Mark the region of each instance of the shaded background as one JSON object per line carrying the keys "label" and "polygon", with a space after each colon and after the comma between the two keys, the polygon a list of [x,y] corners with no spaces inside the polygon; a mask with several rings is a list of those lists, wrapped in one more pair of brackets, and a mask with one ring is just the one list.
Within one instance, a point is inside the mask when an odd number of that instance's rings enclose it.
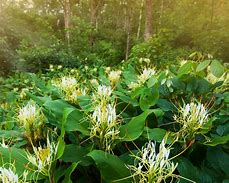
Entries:
{"label": "shaded background", "polygon": [[8,74],[17,70],[35,72],[48,68],[50,64],[60,64],[66,67],[81,67],[86,64],[90,66],[111,65],[115,65],[124,60],[132,60],[142,58],[149,58],[151,62],[162,67],[169,63],[177,63],[180,58],[184,58],[195,50],[208,54],[210,54],[224,62],[228,62],[229,58],[229,0],[223,0],[132,0],[0,0],[0,73],[4,75]]}

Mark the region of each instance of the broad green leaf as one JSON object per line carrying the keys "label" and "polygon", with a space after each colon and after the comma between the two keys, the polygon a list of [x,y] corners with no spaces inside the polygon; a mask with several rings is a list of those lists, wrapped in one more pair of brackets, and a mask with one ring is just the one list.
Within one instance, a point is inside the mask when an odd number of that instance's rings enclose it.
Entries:
{"label": "broad green leaf", "polygon": [[212,147],[208,148],[207,153],[207,159],[213,168],[220,174],[222,174],[219,172],[223,172],[225,175],[225,179],[227,175],[228,177],[229,175],[229,168],[228,170],[229,164],[229,154],[223,151],[223,149],[219,146],[215,147]]}
{"label": "broad green leaf", "polygon": [[0,138],[4,138],[7,139],[12,138],[10,139],[15,138],[19,138],[20,140],[23,136],[23,135],[20,131],[14,130],[8,130],[10,131],[6,130],[0,130]]}
{"label": "broad green leaf", "polygon": [[133,98],[133,99],[139,96],[145,92],[146,88],[144,87],[139,87],[137,88],[131,92],[131,98]]}
{"label": "broad green leaf", "polygon": [[140,108],[144,111],[155,105],[159,97],[159,91],[157,86],[152,87],[154,88],[148,88],[144,90],[145,91],[141,94],[140,101]]}
{"label": "broad green leaf", "polygon": [[66,144],[64,152],[61,158],[59,158],[65,162],[72,162],[79,163],[85,166],[87,166],[91,164],[92,163],[91,159],[87,156],[86,156],[89,152],[90,151],[83,147],[82,147],[73,144],[67,145]]}
{"label": "broad green leaf", "polygon": [[47,116],[48,117],[50,122],[55,124],[56,125],[60,128],[61,128],[61,124],[63,116],[64,109],[67,108],[74,108],[74,109],[76,108],[66,102],[62,100],[55,100],[53,101],[49,101],[45,102],[43,106],[44,106],[45,110],[46,111],[44,111]]}
{"label": "broad green leaf", "polygon": [[65,170],[65,177],[63,181],[61,182],[64,183],[72,183],[71,179],[71,175],[75,169],[77,167],[78,163],[73,163],[70,167]]}
{"label": "broad green leaf", "polygon": [[196,67],[196,72],[199,72],[203,70],[210,64],[211,60],[206,60],[198,64],[197,69]]}
{"label": "broad green leaf", "polygon": [[124,102],[132,104],[134,106],[138,106],[138,102],[137,99],[134,99],[126,95],[122,92],[118,91],[114,91],[113,94],[115,94],[119,99],[120,97],[120,100],[124,101]]}
{"label": "broad green leaf", "polygon": [[147,82],[147,87],[151,87],[157,83],[158,81],[153,75]]}
{"label": "broad green leaf", "polygon": [[[165,129],[157,128],[149,129],[151,128],[145,127],[144,131],[142,135],[143,136],[148,139],[151,140],[158,141],[156,142],[161,142],[165,136],[167,132]],[[167,142],[167,143],[171,143],[173,139],[170,137],[168,137]]]}
{"label": "broad green leaf", "polygon": [[164,111],[176,111],[177,110],[175,105],[172,103],[165,99],[158,99],[157,104],[158,108],[159,107]]}
{"label": "broad green leaf", "polygon": [[211,140],[203,144],[210,146],[216,146],[220,144],[224,144],[228,142],[229,140],[229,135],[221,136],[215,135],[211,135],[213,136],[209,139]]}
{"label": "broad green leaf", "polygon": [[[63,123],[64,123],[64,127],[66,131],[79,131],[87,136],[89,133],[87,129],[87,123],[83,120],[85,119],[84,115],[80,110],[61,100],[56,100],[54,101],[49,101],[44,104],[45,110],[46,113],[50,122],[51,123],[56,126],[60,128],[61,128]],[[65,118],[64,120],[63,122],[63,118]]]}
{"label": "broad green leaf", "polygon": [[122,126],[121,125],[120,132],[120,136],[122,141],[132,141],[138,138],[142,133],[144,129],[145,123],[146,118],[152,113],[153,113],[157,116],[159,116],[163,115],[163,111],[159,109],[148,109],[138,116],[134,117],[126,124]]}
{"label": "broad green leaf", "polygon": [[67,116],[66,121],[64,126],[66,131],[78,131],[84,134],[85,135],[89,135],[88,126],[88,124],[83,113],[77,109],[73,109]]}
{"label": "broad green leaf", "polygon": [[[129,179],[125,179],[128,178],[130,175],[130,173],[127,167],[124,163],[124,162],[120,160],[117,156],[104,152],[100,150],[95,150],[91,152],[87,155],[89,156],[95,161],[96,165],[98,168],[100,170],[102,179],[103,179],[107,182],[111,182],[116,180],[120,180],[120,181],[117,182],[124,183],[130,183],[131,181],[129,177]],[[120,179],[124,179],[122,180]]]}
{"label": "broad green leaf", "polygon": [[92,108],[92,104],[91,97],[89,96],[81,96],[77,97],[78,102],[80,107],[84,110],[90,110]]}
{"label": "broad green leaf", "polygon": [[219,78],[220,77],[222,76],[224,72],[224,68],[219,61],[215,60],[213,60],[210,66],[210,69],[213,75]]}
{"label": "broad green leaf", "polygon": [[192,62],[188,62],[186,63],[179,68],[178,73],[178,77],[182,76],[182,75],[190,73],[192,71],[193,63]]}
{"label": "broad green leaf", "polygon": [[[183,157],[179,157],[177,160],[178,164],[178,166],[177,168],[181,176],[183,176],[183,177],[199,183],[200,182],[212,182],[212,178],[205,172],[200,169],[201,168],[196,167],[187,159]],[[182,183],[188,183],[191,181],[186,180],[181,178],[180,181]]]}

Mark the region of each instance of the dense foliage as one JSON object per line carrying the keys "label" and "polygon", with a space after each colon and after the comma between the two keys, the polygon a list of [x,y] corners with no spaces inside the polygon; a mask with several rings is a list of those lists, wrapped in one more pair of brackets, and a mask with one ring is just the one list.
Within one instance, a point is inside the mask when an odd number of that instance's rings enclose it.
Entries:
{"label": "dense foliage", "polygon": [[227,64],[229,56],[229,33],[229,0],[223,0],[77,0],[0,0],[0,182],[9,183],[42,182],[47,183],[72,183],[109,183],[113,182],[132,183],[190,182],[203,183],[229,183],[229,127],[228,118],[229,114],[228,71]]}
{"label": "dense foliage", "polygon": [[[228,85],[228,75],[226,70],[218,60],[205,58],[198,61],[187,56],[188,60],[182,62],[180,66],[171,65],[166,69],[159,70],[152,66],[148,58],[140,58],[136,64],[136,59],[132,62],[122,64],[117,67],[104,67],[96,68],[86,66],[80,70],[64,68],[60,65],[51,65],[48,71],[44,74],[18,73],[6,80],[1,80],[0,134],[1,142],[0,180],[8,180],[8,182],[89,182],[139,182],[143,183],[176,182],[220,182],[228,183],[228,170],[229,154],[228,143],[229,139],[228,114],[229,97],[227,89]],[[197,53],[190,56],[193,58],[197,57]]]}

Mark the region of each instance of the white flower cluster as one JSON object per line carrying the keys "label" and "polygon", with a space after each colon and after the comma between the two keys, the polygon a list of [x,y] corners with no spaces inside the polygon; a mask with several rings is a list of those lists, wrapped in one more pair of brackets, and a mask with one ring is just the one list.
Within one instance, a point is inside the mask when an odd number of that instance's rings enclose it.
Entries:
{"label": "white flower cluster", "polygon": [[143,84],[151,77],[156,74],[156,71],[154,69],[150,68],[145,68],[142,73],[138,76],[138,80],[135,82],[131,82],[128,86],[129,89],[135,89],[139,87]]}
{"label": "white flower cluster", "polygon": [[156,147],[156,143],[152,142],[151,141],[147,143],[145,147],[143,147],[139,154],[140,155],[135,156],[136,162],[137,162],[137,166],[133,166],[133,165],[129,166],[130,169],[133,173],[133,177],[134,175],[135,182],[146,183],[157,183],[161,182],[167,178],[172,176],[172,174],[175,170],[177,166],[177,164],[175,164],[169,160],[170,149],[165,147],[165,141],[164,138],[160,145],[158,153],[157,154]]}
{"label": "white flower cluster", "polygon": [[99,85],[97,90],[97,94],[101,97],[103,97],[107,98],[111,96],[112,92],[112,90],[110,86],[100,85]]}
{"label": "white flower cluster", "polygon": [[50,142],[49,138],[47,138],[47,146],[45,147],[41,147],[43,146],[37,147],[39,148],[33,146],[34,155],[28,152],[27,154],[27,158],[29,162],[37,168],[37,170],[34,170],[40,173],[45,176],[49,176],[50,171],[52,164],[56,159],[56,156],[58,148],[58,144],[54,143],[55,142]]}
{"label": "white flower cluster", "polygon": [[30,103],[29,102],[26,106],[22,107],[19,111],[18,118],[20,122],[24,125],[26,125],[26,123],[33,123],[37,116],[38,114],[39,116],[39,114],[37,110],[36,104]]}
{"label": "white flower cluster", "polygon": [[112,147],[113,142],[118,138],[119,132],[119,127],[116,112],[115,105],[108,104],[106,105],[101,105],[96,107],[93,112],[92,117],[91,137],[95,137],[99,139],[101,148],[107,151],[110,151]]}
{"label": "white flower cluster", "polygon": [[208,112],[205,108],[203,104],[199,103],[196,104],[192,102],[193,103],[187,104],[181,109],[182,115],[183,118],[187,120],[187,122],[197,121],[197,122],[201,127],[208,119]]}
{"label": "white flower cluster", "polygon": [[109,75],[108,73],[108,78],[111,82],[113,84],[117,83],[119,81],[122,71],[118,70],[119,71],[110,71]]}
{"label": "white flower cluster", "polygon": [[180,111],[180,116],[176,116],[175,114],[174,118],[175,120],[180,123],[183,124],[184,127],[188,127],[193,126],[196,128],[199,128],[203,126],[208,120],[208,112],[205,108],[203,104],[199,103],[195,103],[191,102],[192,103],[186,104],[181,108],[180,107],[179,113]]}
{"label": "white flower cluster", "polygon": [[207,123],[208,119],[208,112],[204,105],[200,103],[196,103],[192,102],[190,103],[185,105],[179,109],[179,113],[178,115],[174,115],[174,120],[179,123],[181,124],[181,128],[179,132],[181,133],[182,138],[193,138],[194,136],[198,131],[200,129]]}
{"label": "white flower cluster", "polygon": [[142,83],[144,83],[146,81],[152,76],[156,73],[154,69],[149,68],[145,68],[140,76],[138,76],[139,81]]}
{"label": "white flower cluster", "polygon": [[102,85],[98,85],[97,90],[93,95],[93,101],[98,104],[95,105],[102,105],[108,103],[110,101],[112,93],[112,90],[110,86]]}
{"label": "white flower cluster", "polygon": [[5,183],[19,183],[19,178],[17,174],[15,173],[14,172],[11,168],[7,168],[9,169],[2,167],[0,167],[0,182]]}
{"label": "white flower cluster", "polygon": [[100,85],[99,85],[97,89],[97,93],[96,91],[93,96],[94,106],[94,110],[90,117],[91,124],[90,127],[90,136],[95,142],[99,147],[99,148],[108,152],[112,150],[114,142],[119,138],[119,123],[118,121],[114,102],[112,100],[112,90],[110,86]]}
{"label": "white flower cluster", "polygon": [[59,79],[52,82],[54,86],[55,86],[61,90],[62,90],[63,94],[64,94],[64,98],[68,101],[73,102],[73,103],[77,101],[77,97],[80,96],[85,95],[86,93],[86,88],[84,89],[80,88],[78,83],[76,79],[73,77],[68,76],[64,76]]}
{"label": "white flower cluster", "polygon": [[59,85],[61,89],[62,88],[64,90],[69,90],[67,89],[72,88],[76,87],[77,83],[77,80],[75,78],[71,77],[62,77]]}
{"label": "white flower cluster", "polygon": [[29,140],[33,141],[34,140],[41,139],[43,135],[42,134],[42,129],[41,127],[43,126],[45,117],[41,110],[35,103],[31,102],[30,101],[27,105],[19,109],[19,112],[17,117],[20,125],[25,129],[25,134]]}
{"label": "white flower cluster", "polygon": [[104,123],[111,124],[115,121],[116,121],[116,114],[115,107],[110,104],[108,104],[106,108],[101,107],[103,106],[98,106],[94,111],[92,116],[94,121],[96,121],[96,123],[100,124]]}

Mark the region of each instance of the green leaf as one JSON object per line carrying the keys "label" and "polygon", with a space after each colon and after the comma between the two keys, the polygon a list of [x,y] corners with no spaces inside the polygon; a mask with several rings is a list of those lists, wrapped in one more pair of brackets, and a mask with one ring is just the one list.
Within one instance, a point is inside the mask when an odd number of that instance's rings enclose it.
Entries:
{"label": "green leaf", "polygon": [[71,108],[75,109],[76,108],[66,102],[62,100],[55,100],[53,101],[48,101],[44,103],[43,108],[44,106],[44,111],[49,120],[49,122],[59,127],[60,129],[62,125],[61,122],[62,124],[63,113],[65,108]]}
{"label": "green leaf", "polygon": [[140,102],[140,108],[144,111],[155,105],[159,97],[159,91],[157,86],[156,86],[152,88],[149,88],[145,89],[143,93],[141,95],[140,100],[139,104]]}
{"label": "green leaf", "polygon": [[85,166],[87,166],[91,164],[92,164],[92,163],[91,159],[87,156],[86,156],[89,152],[90,151],[83,147],[82,147],[72,144],[68,145],[66,145],[65,148],[64,153],[60,159],[64,161],[65,162],[72,162],[79,163]]}
{"label": "green leaf", "polygon": [[220,77],[222,76],[224,72],[224,68],[219,61],[215,60],[213,60],[210,66],[210,69],[213,75],[219,78]]}
{"label": "green leaf", "polygon": [[120,100],[124,101],[124,102],[132,104],[134,106],[138,106],[138,101],[137,100],[130,97],[126,95],[122,92],[118,91],[114,91],[113,94],[115,94],[119,99],[120,97]]}
{"label": "green leaf", "polygon": [[24,172],[25,168],[28,164],[29,163],[27,159],[26,158],[26,152],[24,150],[15,148],[6,148],[0,147],[0,166],[4,166],[2,165],[9,163],[14,163],[15,167],[16,167],[17,173],[19,176]]}
{"label": "green leaf", "polygon": [[56,100],[54,101],[49,101],[44,104],[44,106],[46,110],[45,111],[50,123],[60,128],[61,128],[63,123],[64,123],[64,127],[66,131],[79,131],[84,134],[87,135],[89,134],[87,127],[88,124],[84,121],[83,121],[85,118],[84,114],[80,110],[61,100]]}
{"label": "green leaf", "polygon": [[110,154],[102,151],[100,150],[95,150],[88,154],[88,156],[89,156],[95,161],[96,165],[97,166],[101,173],[101,177],[107,182],[111,182],[115,180],[124,179],[119,181],[117,182],[124,183],[129,183],[132,181],[129,179],[125,179],[126,178],[130,176],[130,173],[124,162],[119,159],[119,157]]}
{"label": "green leaf", "polygon": [[228,142],[229,140],[229,135],[221,136],[216,135],[212,135],[211,139],[210,137],[210,143],[209,141],[203,144],[210,146],[216,146],[220,144],[224,144]]}
{"label": "green leaf", "polygon": [[182,76],[182,75],[190,73],[192,71],[193,63],[192,62],[188,62],[186,63],[179,68],[178,73],[178,77]]}
{"label": "green leaf", "polygon": [[88,124],[86,120],[85,122],[85,117],[83,113],[77,109],[73,109],[67,116],[66,121],[64,126],[66,131],[78,131],[85,135],[89,135],[88,126]]}
{"label": "green leaf", "polygon": [[206,60],[198,64],[197,69],[196,67],[196,72],[199,72],[203,70],[210,64],[211,60]]}
{"label": "green leaf", "polygon": [[172,103],[165,99],[158,99],[157,104],[158,108],[159,107],[164,111],[176,111],[177,110],[175,105]]}
{"label": "green leaf", "polygon": [[[16,169],[16,174],[17,172],[18,176],[22,176],[27,166],[28,170],[32,170],[35,169],[29,162],[26,155],[26,151],[21,149],[15,148],[14,147],[6,148],[0,147],[0,167],[5,165],[6,166],[10,165],[8,164],[12,164],[14,165]],[[28,171],[27,181],[28,180],[38,180],[43,178],[33,171]]]}
{"label": "green leaf", "polygon": [[142,133],[144,129],[145,123],[145,121],[148,115],[151,115],[149,114],[154,113],[157,117],[163,115],[163,111],[160,109],[152,109],[150,110],[148,109],[138,116],[134,117],[125,125],[121,126],[120,131],[120,136],[122,141],[132,141],[138,138]]}
{"label": "green leaf", "polygon": [[75,169],[77,167],[78,163],[73,163],[70,167],[65,170],[65,177],[63,181],[61,182],[64,183],[72,183],[71,179],[71,175]]}
{"label": "green leaf", "polygon": [[223,172],[225,175],[225,179],[227,175],[228,177],[229,175],[229,168],[228,170],[229,164],[229,156],[225,151],[224,153],[223,149],[219,146],[215,147],[212,147],[208,148],[207,153],[207,159],[213,168],[220,174],[220,172]]}
{"label": "green leaf", "polygon": [[149,88],[156,84],[158,81],[153,75],[147,82],[147,87]]}
{"label": "green leaf", "polygon": [[[212,179],[208,174],[197,167],[196,167],[187,159],[183,157],[179,157],[177,160],[178,164],[178,166],[177,168],[181,176],[182,176],[191,180],[199,183],[200,182],[212,182]],[[190,181],[184,179],[180,179],[180,183],[189,183]]]}
{"label": "green leaf", "polygon": [[[158,142],[161,142],[165,136],[167,132],[165,129],[157,128],[149,129],[151,128],[145,127],[144,131],[142,135],[143,136],[148,139],[150,140],[154,140]],[[167,140],[167,144],[168,143],[172,142],[173,139],[172,138],[168,138]]]}
{"label": "green leaf", "polygon": [[78,96],[77,99],[80,107],[84,110],[90,110],[92,108],[92,104],[91,97],[89,96]]}

